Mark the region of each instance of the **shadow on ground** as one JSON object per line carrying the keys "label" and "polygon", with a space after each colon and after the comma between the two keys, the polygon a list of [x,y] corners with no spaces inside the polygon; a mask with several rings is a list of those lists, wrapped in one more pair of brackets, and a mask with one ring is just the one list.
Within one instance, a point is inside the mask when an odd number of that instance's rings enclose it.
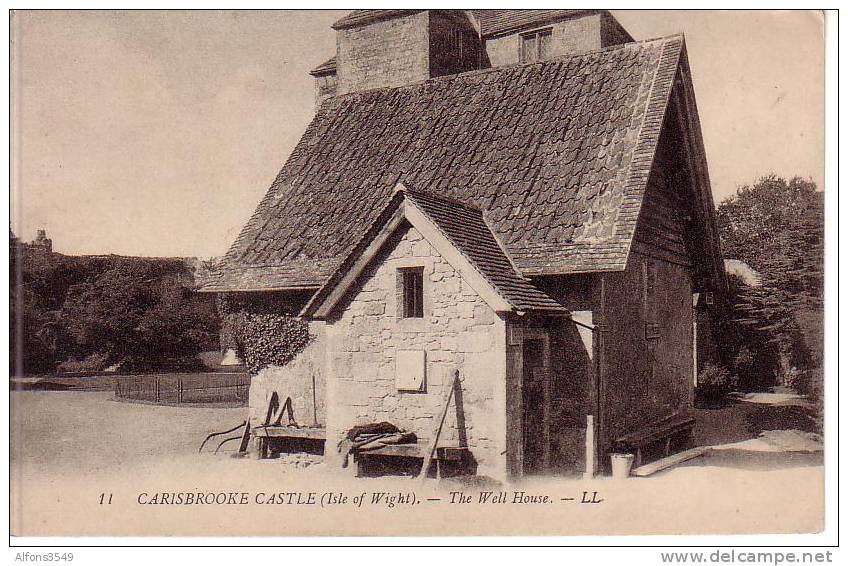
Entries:
{"label": "shadow on ground", "polygon": [[761,394],[757,397],[764,402],[748,401],[738,398],[728,398],[722,406],[715,408],[706,408],[696,409],[696,424],[694,432],[696,445],[705,446],[733,443],[755,438],[763,432],[771,430],[797,430],[805,432],[820,432],[817,428],[812,406],[804,402],[768,402],[768,394]]}
{"label": "shadow on ground", "polygon": [[806,432],[818,432],[810,407],[798,406],[766,405],[756,404],[754,409],[747,414],[746,419],[748,432],[756,436],[764,431],[773,430],[798,430]]}
{"label": "shadow on ground", "polygon": [[696,466],[701,467],[707,466],[738,469],[743,470],[762,471],[806,467],[814,467],[823,465],[823,452],[772,452],[738,449],[733,449],[715,449],[709,451],[703,456],[680,465],[680,467]]}
{"label": "shadow on ground", "polygon": [[787,399],[787,393],[759,393],[754,395],[730,397],[720,407],[696,409],[697,424],[694,431],[696,446],[715,446],[703,456],[685,463],[682,467],[709,466],[747,470],[772,470],[790,468],[823,466],[823,452],[815,445],[820,445],[819,431],[814,416],[814,408],[802,398]]}

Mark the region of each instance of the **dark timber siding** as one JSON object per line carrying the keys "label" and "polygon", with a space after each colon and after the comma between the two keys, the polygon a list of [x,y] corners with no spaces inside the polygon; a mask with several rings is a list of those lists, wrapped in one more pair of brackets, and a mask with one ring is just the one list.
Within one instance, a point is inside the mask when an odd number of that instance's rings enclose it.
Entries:
{"label": "dark timber siding", "polygon": [[[615,438],[690,407],[693,399],[692,376],[692,331],[691,278],[688,268],[669,262],[653,260],[633,253],[625,273],[605,275],[605,306],[603,352],[602,398],[604,407],[602,417],[602,454]],[[645,275],[651,260],[656,268],[655,290],[652,297],[645,297]]]}
{"label": "dark timber siding", "polygon": [[692,197],[687,175],[677,148],[676,123],[669,121],[664,129],[647,187],[626,270],[622,273],[606,275],[603,302],[605,328],[603,362],[602,396],[604,403],[602,419],[603,439],[607,447],[617,437],[675,413],[691,408],[693,397],[693,353],[692,298],[693,287],[690,225]]}
{"label": "dark timber siding", "polygon": [[689,235],[691,231],[692,199],[688,173],[679,150],[680,145],[676,120],[668,119],[662,133],[647,186],[633,243],[633,251],[659,259],[681,265],[691,266],[691,256],[687,249],[692,246]]}

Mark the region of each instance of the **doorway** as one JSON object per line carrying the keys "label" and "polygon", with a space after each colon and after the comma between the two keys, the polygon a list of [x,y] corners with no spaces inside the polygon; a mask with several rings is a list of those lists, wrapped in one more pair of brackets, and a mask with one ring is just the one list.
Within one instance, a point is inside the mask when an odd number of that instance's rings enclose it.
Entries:
{"label": "doorway", "polygon": [[523,340],[522,351],[522,423],[523,445],[523,470],[525,475],[542,473],[547,470],[549,455],[549,424],[548,415],[550,404],[550,398],[547,357],[547,341],[540,336]]}

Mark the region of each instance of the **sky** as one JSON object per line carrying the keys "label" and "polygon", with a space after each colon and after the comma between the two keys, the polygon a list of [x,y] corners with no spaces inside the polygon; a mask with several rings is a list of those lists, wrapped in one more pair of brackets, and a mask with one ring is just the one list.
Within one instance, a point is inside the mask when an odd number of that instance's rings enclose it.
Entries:
{"label": "sky", "polygon": [[[12,22],[12,180],[11,219],[14,232],[28,242],[43,227],[60,253],[211,257],[224,254],[286,160],[314,113],[314,85],[307,71],[335,54],[335,37],[330,25],[347,11],[324,11],[82,12],[16,12]],[[717,202],[766,174],[810,178],[824,188],[824,73],[822,17],[815,12],[714,12],[612,11],[636,40],[684,32],[714,195]]]}

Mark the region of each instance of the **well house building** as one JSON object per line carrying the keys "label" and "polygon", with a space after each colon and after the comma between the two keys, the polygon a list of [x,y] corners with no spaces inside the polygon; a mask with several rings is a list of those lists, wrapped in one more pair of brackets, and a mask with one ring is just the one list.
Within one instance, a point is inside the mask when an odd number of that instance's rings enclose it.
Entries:
{"label": "well house building", "polygon": [[385,420],[430,439],[455,373],[460,383],[438,444],[469,449],[479,473],[504,479],[534,473],[593,473],[619,439],[651,428],[659,441],[676,443],[681,429],[664,423],[682,422],[692,405],[699,346],[712,341],[694,322],[709,319],[726,286],[699,122],[683,35],[635,42],[608,12],[596,10],[357,10],[334,24],[338,52],[316,70],[316,116],[217,270],[202,282],[201,291],[248,299],[273,297],[279,308],[308,320],[313,340],[289,365],[264,369],[253,381],[250,413],[259,420],[273,392],[293,399],[296,413],[314,414],[326,431],[328,457],[341,436],[354,425]]}

